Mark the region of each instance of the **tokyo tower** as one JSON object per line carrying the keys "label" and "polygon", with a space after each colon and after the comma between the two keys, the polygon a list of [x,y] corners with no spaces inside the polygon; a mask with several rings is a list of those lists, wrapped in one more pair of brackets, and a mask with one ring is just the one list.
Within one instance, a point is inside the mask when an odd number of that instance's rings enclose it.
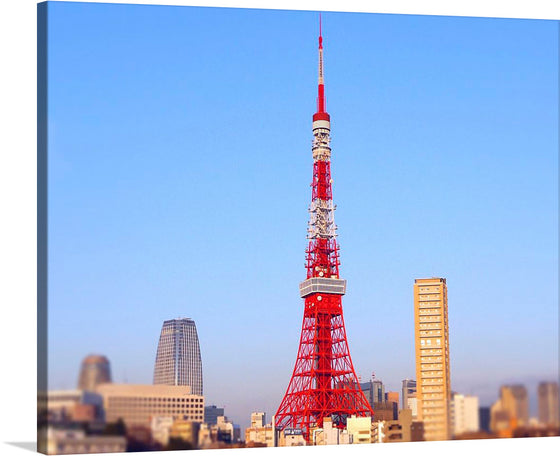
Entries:
{"label": "tokyo tower", "polygon": [[307,278],[300,285],[300,294],[304,301],[304,314],[300,342],[294,369],[287,390],[275,415],[275,430],[300,429],[308,442],[312,428],[322,427],[324,418],[330,418],[335,426],[343,429],[346,425],[346,418],[350,416],[372,416],[373,412],[361,389],[351,360],[343,318],[342,299],[346,289],[346,281],[339,276],[339,250],[336,240],[330,166],[330,116],[326,111],[324,87],[322,30],[320,21],[318,51],[319,55],[317,111],[313,116],[313,134],[312,151],[313,161],[312,201],[309,208],[310,216],[308,231],[309,246],[306,251]]}

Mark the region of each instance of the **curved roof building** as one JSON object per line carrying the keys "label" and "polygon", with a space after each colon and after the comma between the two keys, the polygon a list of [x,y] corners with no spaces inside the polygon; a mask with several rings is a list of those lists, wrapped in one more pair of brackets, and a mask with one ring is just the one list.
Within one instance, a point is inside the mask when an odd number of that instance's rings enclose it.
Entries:
{"label": "curved roof building", "polygon": [[83,359],[81,366],[78,383],[78,389],[89,391],[94,391],[99,384],[104,383],[111,383],[111,375],[110,364],[108,358],[102,355],[90,355]]}
{"label": "curved roof building", "polygon": [[164,321],[159,339],[154,370],[154,385],[182,385],[191,387],[191,394],[203,395],[203,388],[202,365],[199,343],[195,322],[189,318],[184,318]]}

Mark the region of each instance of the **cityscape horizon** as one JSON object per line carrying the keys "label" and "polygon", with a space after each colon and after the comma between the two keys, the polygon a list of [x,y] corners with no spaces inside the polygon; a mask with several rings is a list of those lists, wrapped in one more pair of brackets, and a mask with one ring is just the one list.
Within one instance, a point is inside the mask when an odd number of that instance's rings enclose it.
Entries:
{"label": "cityscape horizon", "polygon": [[[103,122],[97,128],[130,153],[121,159],[100,148],[94,161],[87,157],[97,148],[77,138],[81,134],[95,135],[75,121],[76,137],[61,135],[71,123],[73,106],[63,88],[91,70],[84,60],[67,67],[63,60],[105,33],[116,33],[124,10],[114,5],[98,6],[86,20],[80,7],[55,6],[52,17],[53,93],[52,200],[53,290],[48,291],[54,319],[48,323],[53,342],[49,347],[49,390],[73,389],[79,375],[70,373],[88,353],[102,354],[112,361],[114,383],[151,384],[160,324],[178,314],[196,322],[202,360],[205,404],[223,407],[228,418],[245,428],[253,411],[273,416],[285,391],[297,349],[303,306],[296,287],[304,278],[305,208],[309,194],[309,99],[314,63],[306,37],[298,54],[293,50],[298,38],[313,36],[312,12],[228,11],[249,26],[259,16],[253,35],[279,33],[284,23],[297,23],[298,34],[276,49],[274,59],[246,35],[206,66],[194,67],[205,77],[220,65],[239,66],[241,94],[222,88],[207,98],[189,90],[188,97],[162,89],[150,98],[149,117],[138,111],[124,129],[137,135],[133,143]],[[341,271],[349,286],[343,305],[350,349],[359,380],[382,379],[387,391],[401,391],[401,381],[415,378],[413,282],[417,278],[442,277],[448,280],[451,390],[479,398],[481,407],[494,404],[501,385],[524,384],[528,390],[531,417],[537,415],[537,383],[558,381],[557,276],[557,169],[552,125],[559,112],[546,101],[554,91],[549,72],[534,69],[551,55],[551,31],[540,21],[502,21],[495,31],[481,19],[405,17],[327,13],[329,102],[334,119],[333,183],[341,242]],[[359,152],[377,143],[369,138],[355,139],[369,128],[382,138],[374,150],[405,151],[406,144],[391,125],[400,115],[384,93],[368,85],[369,96],[390,114],[385,121],[371,103],[356,104],[361,94],[351,90],[340,68],[360,55],[346,52],[339,40],[354,22],[380,36],[395,27],[423,31],[400,41],[395,48],[409,56],[410,65],[368,48],[371,63],[383,58],[399,67],[398,78],[417,66],[430,73],[421,86],[440,103],[434,110],[427,99],[400,84],[399,108],[405,109],[408,97],[453,132],[431,144],[422,129],[437,131],[409,109],[410,138],[421,152],[402,156]],[[190,42],[178,33],[199,21],[219,20],[228,36],[226,20],[216,9],[193,8],[183,17],[158,10],[154,17],[146,12],[147,6],[127,5],[132,20],[126,33],[140,41],[139,29],[148,26],[152,32],[172,21],[168,33],[182,44]],[[416,51],[436,46],[438,33],[447,33],[452,24],[481,36],[471,49],[463,48],[463,60],[457,59],[442,45],[437,45],[454,80],[439,88],[443,80],[430,70],[429,53],[415,55],[408,47],[420,36]],[[287,60],[291,64],[272,80],[280,124],[288,127],[281,135],[268,121],[266,85],[256,81]],[[165,75],[185,90],[174,61],[181,45],[164,53],[163,41],[138,46],[172,72]],[[132,90],[111,107],[125,120],[136,91],[146,97],[151,78],[163,75],[140,65],[144,72]],[[116,77],[108,69],[117,62],[132,70],[135,46],[124,61],[93,46],[88,49],[109,66],[101,66],[109,83]],[[515,58],[504,58],[505,33],[515,36],[530,29],[548,49],[530,42],[508,50]],[[473,150],[455,142],[463,120],[480,135]],[[87,79],[71,89],[95,112],[105,107],[81,90],[98,82]],[[160,112],[164,102],[173,126],[157,134],[152,114]],[[511,128],[522,121],[521,107],[540,120],[528,123],[530,141]],[[386,70],[372,63],[368,75],[391,94]],[[220,36],[200,50],[189,48],[194,59],[216,55]],[[117,338],[128,342],[124,351],[115,342],[110,329],[120,317],[126,322]],[[224,100],[227,117],[238,113],[238,118],[224,124],[211,104]],[[65,34],[82,26],[83,41],[62,45]],[[74,336],[71,320],[82,316],[92,323]],[[458,102],[462,115],[450,122],[440,115]],[[484,50],[503,59],[494,66],[488,54],[478,55],[483,40],[493,38]],[[484,122],[472,114],[481,100],[489,105]],[[152,161],[151,151],[163,144],[168,150],[160,163]],[[176,137],[183,128],[189,131],[189,157],[180,155],[187,142]],[[190,76],[190,85],[201,81],[213,88],[221,79]],[[506,118],[493,132],[485,122],[498,113]],[[492,155],[487,155],[506,131],[512,137]],[[291,71],[302,81],[290,91],[285,86]],[[238,134],[251,118],[254,129],[247,140]],[[456,145],[455,164],[445,161],[445,149]],[[478,74],[479,79],[462,78],[458,64]],[[539,155],[527,157],[524,151],[540,140]],[[444,96],[457,83],[468,94]],[[489,90],[490,73],[502,83],[495,92]],[[238,46],[249,46],[258,57],[246,58]],[[240,70],[250,61],[261,63],[248,74]],[[523,76],[507,80],[503,75],[523,68]],[[457,34],[449,49],[468,45]],[[56,339],[68,330],[75,345]],[[78,296],[86,306],[69,314]],[[72,155],[71,144],[86,152],[78,159]],[[101,179],[105,187],[99,194],[91,193]],[[71,205],[85,197],[87,210]],[[245,106],[240,100],[252,92],[256,96]],[[184,106],[202,114],[196,122]],[[80,182],[83,188],[74,194],[66,192]],[[270,204],[269,191],[283,195]],[[365,82],[354,71],[348,80]],[[357,35],[344,38],[345,45],[358,40]],[[480,91],[485,95],[478,100],[468,99]],[[207,37],[201,28],[194,28],[199,37]],[[114,321],[103,318],[109,308]],[[96,29],[103,17],[104,31]]]}

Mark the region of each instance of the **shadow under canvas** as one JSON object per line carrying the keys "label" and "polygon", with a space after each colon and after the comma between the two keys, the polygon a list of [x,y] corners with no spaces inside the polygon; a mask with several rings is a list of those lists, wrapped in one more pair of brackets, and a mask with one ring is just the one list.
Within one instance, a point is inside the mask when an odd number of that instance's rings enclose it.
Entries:
{"label": "shadow under canvas", "polygon": [[29,441],[27,442],[5,442],[6,444],[21,448],[29,451],[36,452],[37,452],[37,442],[33,441]]}

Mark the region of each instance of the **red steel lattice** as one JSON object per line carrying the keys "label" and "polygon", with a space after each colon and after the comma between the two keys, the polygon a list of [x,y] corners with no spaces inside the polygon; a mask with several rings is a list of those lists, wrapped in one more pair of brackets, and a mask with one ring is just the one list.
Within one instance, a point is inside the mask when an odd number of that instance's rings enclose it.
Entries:
{"label": "red steel lattice", "polygon": [[348,416],[373,416],[373,411],[361,389],[351,360],[344,323],[342,307],[342,296],[345,291],[345,282],[339,278],[339,254],[335,232],[330,165],[330,117],[326,110],[324,91],[322,32],[319,36],[319,76],[317,110],[313,117],[313,168],[312,199],[308,234],[309,246],[306,252],[307,280],[300,285],[305,302],[301,336],[294,370],[285,395],[275,415],[275,428],[280,431],[289,428],[300,429],[308,442],[313,427],[322,427],[324,418],[331,418],[335,427],[344,428]]}

